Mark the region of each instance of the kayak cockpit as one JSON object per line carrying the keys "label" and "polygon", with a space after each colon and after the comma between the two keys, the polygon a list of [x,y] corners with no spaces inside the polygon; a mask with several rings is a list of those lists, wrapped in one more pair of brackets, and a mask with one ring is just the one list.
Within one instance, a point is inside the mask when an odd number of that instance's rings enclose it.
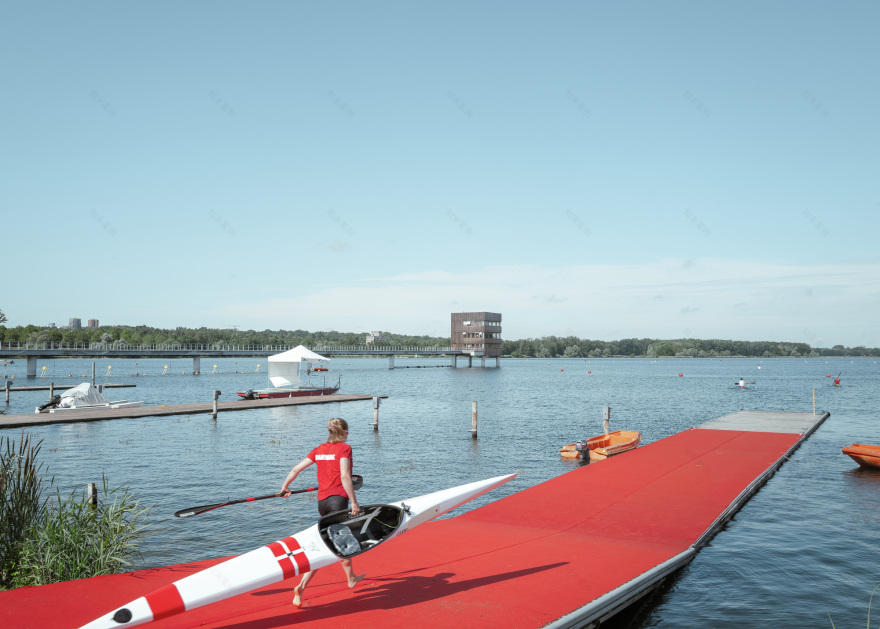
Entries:
{"label": "kayak cockpit", "polygon": [[403,510],[393,505],[382,504],[378,505],[369,505],[362,507],[361,513],[353,518],[347,510],[330,513],[319,520],[319,529],[320,535],[326,546],[336,555],[342,558],[349,558],[366,551],[385,540],[395,532],[403,521]]}

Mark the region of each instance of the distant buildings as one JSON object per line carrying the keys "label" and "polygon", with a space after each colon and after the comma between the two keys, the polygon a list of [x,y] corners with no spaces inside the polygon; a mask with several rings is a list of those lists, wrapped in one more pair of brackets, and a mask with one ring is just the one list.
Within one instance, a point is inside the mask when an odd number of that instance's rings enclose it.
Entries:
{"label": "distant buildings", "polygon": [[69,321],[68,328],[72,330],[76,330],[81,329],[81,320],[78,318],[70,318]]}
{"label": "distant buildings", "polygon": [[451,340],[453,349],[459,349],[471,353],[476,356],[501,357],[501,323],[502,317],[501,313],[481,312],[451,313]]}
{"label": "distant buildings", "polygon": [[379,341],[384,340],[385,336],[382,331],[371,331],[371,333],[366,336],[366,344],[371,344],[375,342],[375,341]]}
{"label": "distant buildings", "polygon": [[88,322],[88,327],[91,328],[98,328],[99,326],[99,321],[96,319],[89,319]]}

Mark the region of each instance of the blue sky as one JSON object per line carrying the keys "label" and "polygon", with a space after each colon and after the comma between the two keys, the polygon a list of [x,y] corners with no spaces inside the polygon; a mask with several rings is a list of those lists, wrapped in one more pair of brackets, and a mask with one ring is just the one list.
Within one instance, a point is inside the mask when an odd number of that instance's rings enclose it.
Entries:
{"label": "blue sky", "polygon": [[3,265],[0,305],[12,326],[97,318],[102,324],[364,331],[449,335],[449,312],[480,310],[502,312],[504,339],[570,334],[593,339],[696,337],[880,346],[876,314],[880,305],[880,161],[878,4],[866,2],[443,2],[214,2],[5,3],[0,10],[0,145]]}

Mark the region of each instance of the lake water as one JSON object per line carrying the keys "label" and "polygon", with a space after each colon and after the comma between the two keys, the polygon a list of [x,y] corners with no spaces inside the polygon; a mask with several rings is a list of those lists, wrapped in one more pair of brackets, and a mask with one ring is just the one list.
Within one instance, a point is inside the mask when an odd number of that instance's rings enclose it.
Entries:
{"label": "lake water", "polygon": [[[193,518],[177,519],[171,514],[185,507],[275,492],[291,467],[326,437],[326,422],[335,415],[349,420],[355,472],[366,478],[358,500],[366,504],[400,499],[494,475],[519,472],[517,479],[466,506],[472,508],[570,471],[580,463],[560,459],[559,446],[602,432],[602,406],[612,407],[612,429],[640,429],[644,445],[739,409],[811,411],[814,389],[817,409],[832,414],[678,576],[613,623],[618,627],[832,627],[855,627],[865,622],[871,590],[880,583],[880,473],[860,470],[840,449],[851,442],[880,443],[880,366],[877,359],[502,359],[501,368],[449,369],[447,359],[395,358],[395,366],[441,365],[437,368],[388,370],[388,359],[333,358],[331,374],[342,373],[342,392],[390,396],[381,403],[378,433],[372,429],[373,409],[369,401],[221,413],[216,422],[207,414],[42,426],[27,431],[43,441],[41,458],[63,494],[106,476],[111,487],[126,485],[145,503],[154,506],[150,533],[142,548],[148,567],[243,553],[311,525],[317,517],[314,493],[233,506]],[[136,388],[107,390],[110,399],[144,400],[146,405],[210,402],[215,388],[222,391],[221,401],[234,399],[236,391],[266,386],[266,359],[202,359],[202,376],[191,375],[192,360],[97,360],[97,382],[136,383]],[[26,380],[24,359],[6,368],[16,385],[80,383],[91,370],[91,360],[46,360],[37,364],[46,377]],[[48,392],[14,392],[7,413],[28,413],[48,399]],[[472,401],[479,401],[479,439],[470,437]],[[298,488],[314,485],[314,467],[293,484]],[[756,384],[744,390],[733,385],[741,377]],[[21,429],[5,429],[0,434],[18,440]],[[835,388],[827,375],[841,375],[843,386]],[[879,595],[874,614],[880,616]]]}

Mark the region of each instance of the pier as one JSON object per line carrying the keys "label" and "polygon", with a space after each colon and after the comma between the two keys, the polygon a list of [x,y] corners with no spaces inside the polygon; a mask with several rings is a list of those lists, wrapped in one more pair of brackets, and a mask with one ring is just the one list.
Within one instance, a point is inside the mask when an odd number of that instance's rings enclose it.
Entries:
{"label": "pier", "polygon": [[[23,427],[51,424],[85,422],[119,419],[209,413],[215,413],[214,402],[203,403],[144,406],[131,408],[109,409],[69,410],[50,413],[7,415],[0,416],[0,428]],[[308,396],[251,400],[240,400],[225,402],[218,402],[216,408],[217,413],[289,406],[370,400],[388,397],[360,394],[335,394],[323,396]]]}
{"label": "pier", "polygon": [[[304,624],[311,628],[368,626],[471,627],[596,627],[650,592],[689,562],[827,417],[829,413],[739,411],[603,461],[592,463],[453,518],[430,522],[357,558],[358,571],[365,570],[367,578],[350,591],[337,569],[320,570],[309,586],[306,608],[295,608],[290,604],[295,578],[155,622],[156,629],[191,627],[257,629]],[[218,558],[193,563],[2,592],[0,602],[9,626],[42,629],[56,626],[61,612],[69,626],[79,626],[129,601],[223,560]]]}
{"label": "pier", "polygon": [[[37,359],[68,358],[99,358],[103,359],[126,358],[192,358],[192,374],[201,374],[200,358],[233,358],[269,356],[293,349],[291,345],[249,345],[162,343],[129,344],[116,342],[108,343],[66,343],[44,342],[35,343],[0,344],[0,358],[12,358],[25,357],[27,361],[26,377],[30,378],[37,377]],[[450,367],[457,368],[459,356],[467,358],[468,368],[473,367],[473,358],[480,358],[481,367],[486,367],[485,351],[432,346],[422,347],[408,347],[364,345],[360,346],[316,346],[307,348],[324,356],[345,356],[388,357],[390,369],[394,369],[394,358],[412,356],[438,357],[445,356],[450,358]],[[495,367],[500,367],[500,357],[489,357],[495,360]]]}

